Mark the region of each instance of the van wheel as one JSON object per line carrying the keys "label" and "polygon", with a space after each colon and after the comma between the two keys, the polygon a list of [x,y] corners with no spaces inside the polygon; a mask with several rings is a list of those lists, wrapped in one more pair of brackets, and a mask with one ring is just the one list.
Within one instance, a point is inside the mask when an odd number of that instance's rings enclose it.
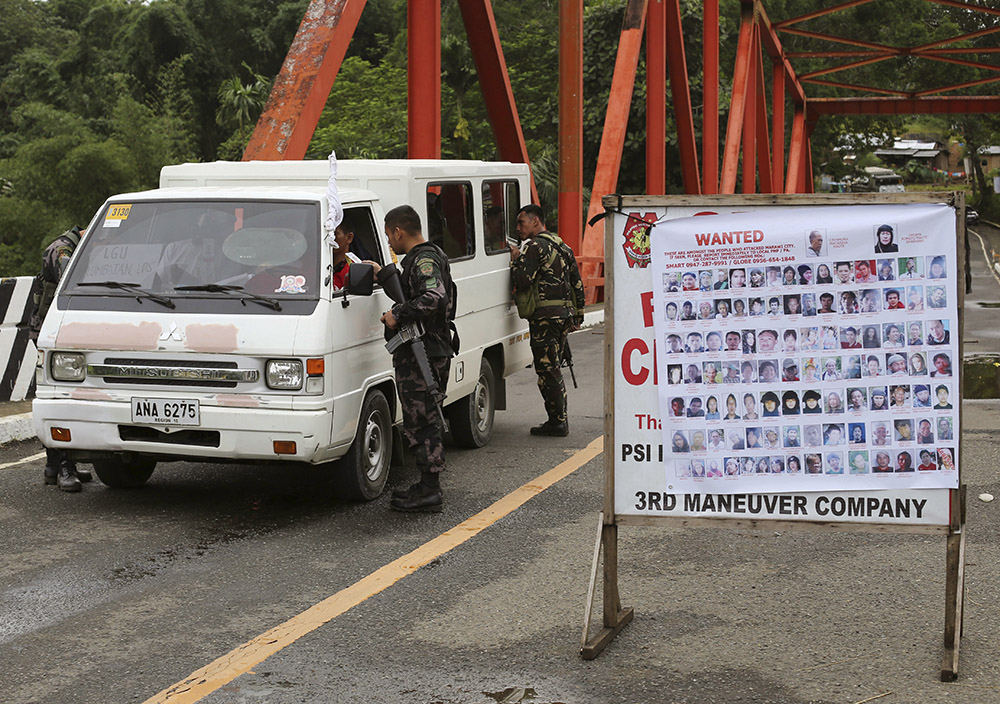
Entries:
{"label": "van wheel", "polygon": [[385,485],[391,464],[392,448],[392,421],[389,405],[384,394],[378,390],[372,390],[366,397],[363,405],[355,438],[346,455],[338,461],[338,482],[341,493],[349,499],[371,501],[380,495]]}
{"label": "van wheel", "polygon": [[477,448],[485,446],[490,440],[494,423],[496,399],[495,392],[495,378],[491,363],[487,358],[483,358],[478,381],[472,393],[449,406],[449,420],[452,436],[456,444],[462,447]]}
{"label": "van wheel", "polygon": [[111,455],[101,459],[95,459],[93,463],[94,470],[101,482],[111,488],[134,488],[139,487],[146,483],[151,476],[157,464],[155,459],[136,455],[131,455],[126,458],[120,455]]}

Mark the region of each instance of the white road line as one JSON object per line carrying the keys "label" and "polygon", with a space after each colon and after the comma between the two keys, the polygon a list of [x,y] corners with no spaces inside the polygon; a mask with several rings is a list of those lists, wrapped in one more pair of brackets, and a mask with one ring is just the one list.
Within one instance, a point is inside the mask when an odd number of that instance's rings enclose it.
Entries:
{"label": "white road line", "polygon": [[984,239],[979,233],[973,230],[968,230],[980,240],[985,261],[988,269],[996,281],[999,286],[1000,284],[1000,277],[992,264],[991,259],[988,253]]}
{"label": "white road line", "polygon": [[0,470],[3,470],[17,467],[23,464],[35,461],[45,457],[47,453],[43,452],[30,456],[21,459],[16,461],[2,464],[0,464]]}

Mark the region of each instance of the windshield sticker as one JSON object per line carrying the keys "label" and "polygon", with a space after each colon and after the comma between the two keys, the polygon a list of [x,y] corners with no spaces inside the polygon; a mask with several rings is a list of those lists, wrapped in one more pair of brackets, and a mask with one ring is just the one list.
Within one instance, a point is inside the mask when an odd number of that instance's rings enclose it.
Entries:
{"label": "windshield sticker", "polygon": [[284,275],[280,277],[280,287],[273,292],[277,293],[305,293],[305,288],[306,278],[302,275]]}
{"label": "windshield sticker", "polygon": [[130,204],[117,204],[109,206],[103,226],[104,228],[115,228],[120,226],[123,221],[128,219],[132,205]]}

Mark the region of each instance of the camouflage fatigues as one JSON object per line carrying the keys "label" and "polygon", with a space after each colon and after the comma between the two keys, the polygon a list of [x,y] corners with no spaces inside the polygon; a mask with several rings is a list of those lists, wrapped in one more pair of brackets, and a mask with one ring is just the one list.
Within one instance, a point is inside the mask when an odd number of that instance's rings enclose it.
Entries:
{"label": "camouflage fatigues", "polygon": [[410,447],[414,452],[417,466],[420,471],[441,472],[445,466],[442,430],[436,406],[444,397],[449,376],[452,352],[449,322],[454,316],[454,301],[450,268],[447,257],[435,244],[421,243],[411,249],[404,260],[400,278],[406,301],[393,306],[392,312],[398,323],[420,322],[424,328],[423,339],[430,367],[438,386],[436,395],[429,392],[410,345],[401,346],[392,356],[403,419],[403,431]]}
{"label": "camouflage fatigues", "polygon": [[[54,297],[56,289],[73,255],[81,237],[80,227],[74,227],[56,238],[44,251],[42,259],[42,268],[37,277],[37,286],[33,310],[29,320],[29,333],[31,341],[36,341],[46,314]],[[76,466],[65,450],[54,448],[46,448],[46,466],[51,471],[57,471],[64,463],[75,472]]]}
{"label": "camouflage fatigues", "polygon": [[437,394],[428,393],[427,385],[414,359],[400,361],[398,352],[393,358],[398,393],[401,404],[404,437],[414,454],[417,467],[420,471],[441,472],[445,467],[445,461],[441,426],[436,404],[440,400],[434,396],[443,398],[450,371],[450,357],[432,357],[428,360],[438,386]]}
{"label": "camouflage fatigues", "polygon": [[564,423],[567,419],[567,394],[561,370],[562,352],[571,326],[569,319],[551,318],[542,318],[529,321],[530,335],[530,346],[532,353],[533,365],[537,375],[537,383],[549,421],[556,423]]}
{"label": "camouflage fatigues", "polygon": [[530,342],[538,385],[549,421],[555,423],[564,423],[567,419],[567,397],[561,370],[563,351],[569,331],[573,326],[582,324],[585,296],[581,278],[572,250],[560,240],[553,240],[548,232],[542,232],[530,239],[519,257],[510,263],[515,291],[523,291],[536,285],[540,304],[529,320]]}
{"label": "camouflage fatigues", "polygon": [[37,291],[34,302],[34,307],[29,320],[30,338],[36,341],[47,311],[54,297],[57,286],[71,259],[81,237],[80,227],[74,227],[56,238],[44,251],[42,259],[42,268],[37,277]]}

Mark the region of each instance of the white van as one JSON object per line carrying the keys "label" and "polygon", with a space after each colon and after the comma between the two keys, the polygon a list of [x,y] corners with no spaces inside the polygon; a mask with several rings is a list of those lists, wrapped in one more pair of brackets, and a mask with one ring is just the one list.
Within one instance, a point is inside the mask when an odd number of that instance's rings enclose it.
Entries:
{"label": "white van", "polygon": [[[38,341],[37,393],[33,406],[34,428],[44,445],[68,450],[77,461],[92,462],[99,479],[110,487],[141,486],[161,461],[334,463],[346,495],[365,500],[377,497],[385,485],[393,449],[393,427],[401,418],[380,316],[392,303],[378,287],[372,296],[354,296],[333,287],[333,249],[322,229],[327,216],[327,161],[189,164],[164,167],[159,189],[109,198],[88,227],[46,317]],[[496,410],[505,408],[505,377],[531,363],[527,327],[511,301],[507,236],[513,236],[516,213],[530,195],[528,167],[520,164],[430,160],[340,161],[338,182],[346,227],[354,231],[353,254],[385,264],[394,259],[383,232],[384,211],[408,203],[421,212],[425,235],[447,252],[458,289],[457,325],[463,346],[452,364],[445,405],[454,441],[474,448],[489,442]]]}

